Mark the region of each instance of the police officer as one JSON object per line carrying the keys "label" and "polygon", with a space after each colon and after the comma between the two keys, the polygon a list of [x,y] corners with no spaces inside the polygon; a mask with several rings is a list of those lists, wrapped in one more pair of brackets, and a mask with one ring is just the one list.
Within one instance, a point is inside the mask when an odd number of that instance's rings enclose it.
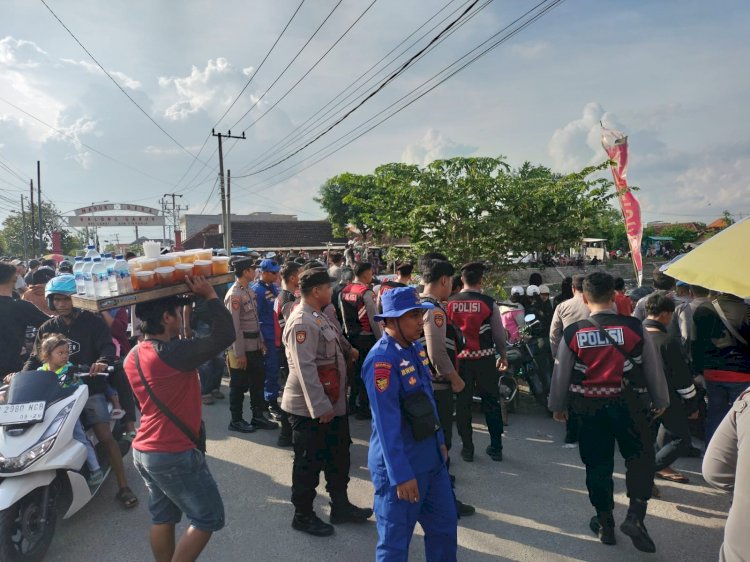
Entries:
{"label": "police officer", "polygon": [[289,374],[283,393],[281,407],[288,414],[293,433],[294,457],[292,476],[292,500],[295,510],[292,527],[315,536],[328,536],[334,532],[333,526],[325,523],[314,513],[313,504],[321,470],[325,473],[327,491],[331,499],[330,523],[363,522],[372,515],[372,510],[356,507],[349,502],[347,491],[349,479],[350,458],[349,449],[351,443],[346,406],[346,364],[335,331],[321,310],[330,303],[332,289],[326,268],[313,268],[300,273],[300,287],[302,302],[294,308],[286,323],[283,337],[289,368]]}
{"label": "police officer", "polygon": [[276,283],[280,267],[273,259],[267,258],[259,262],[260,277],[251,286],[256,294],[258,315],[260,323],[260,328],[267,351],[264,357],[265,378],[264,387],[264,398],[268,405],[268,409],[271,415],[279,419],[282,414],[278,404],[278,397],[280,389],[279,380],[279,348],[281,344],[281,333],[276,313],[274,309],[275,300],[279,293]]}
{"label": "police officer", "polygon": [[[279,426],[264,416],[265,404],[263,398],[263,385],[265,378],[263,363],[263,354],[268,353],[259,326],[255,293],[248,287],[255,275],[253,260],[248,258],[235,261],[234,266],[236,280],[225,297],[225,305],[232,315],[236,336],[235,341],[228,353],[228,362],[230,375],[229,400],[231,419],[228,430],[251,434],[257,429],[274,429]],[[243,419],[243,410],[244,394],[249,391],[252,416],[250,424]]]}
{"label": "police officer", "polygon": [[[289,261],[281,268],[282,287],[274,304],[274,308],[282,334],[287,320],[291,313],[293,308],[299,302],[299,274],[302,266],[294,261]],[[276,444],[281,447],[287,447],[292,446],[292,431],[286,414],[282,411],[280,417],[281,431]],[[284,385],[288,375],[288,364],[283,343],[279,348],[280,374],[280,383]]]}
{"label": "police officer", "polygon": [[[466,340],[465,348],[458,354],[460,374],[466,384],[464,390],[456,396],[456,426],[463,443],[460,457],[467,462],[472,462],[474,454],[471,415],[472,400],[475,390],[481,399],[490,439],[486,452],[493,461],[502,461],[502,443],[503,425],[501,413],[498,370],[507,370],[505,334],[497,304],[492,298],[482,292],[482,283],[485,267],[481,262],[464,264],[461,271],[464,288],[448,300],[447,314],[451,322],[461,330]],[[497,353],[500,357],[495,359]]]}
{"label": "police officer", "polygon": [[354,270],[355,280],[340,292],[340,304],[345,332],[350,342],[359,351],[359,360],[355,368],[354,376],[349,404],[357,419],[369,419],[370,413],[367,396],[361,378],[361,365],[364,358],[381,335],[381,327],[375,319],[377,312],[376,300],[373,292],[370,287],[373,278],[372,265],[366,262],[356,264]]}
{"label": "police officer", "polygon": [[558,350],[549,400],[549,407],[557,421],[566,421],[568,397],[570,392],[570,408],[580,420],[579,452],[586,469],[586,481],[590,500],[597,512],[590,522],[590,527],[603,544],[616,544],[615,532],[613,488],[614,447],[616,442],[625,461],[627,494],[630,500],[627,516],[620,528],[641,552],[655,552],[655,546],[643,523],[654,480],[655,463],[653,443],[643,404],[650,397],[653,416],[658,418],[669,404],[669,390],[655,346],[637,318],[618,315],[614,308],[614,279],[610,274],[595,272],[586,277],[583,283],[583,299],[591,313],[590,318],[570,324],[563,332],[563,339]]}
{"label": "police officer", "polygon": [[432,390],[428,356],[418,340],[423,328],[423,312],[434,308],[433,303],[421,302],[414,288],[404,287],[388,291],[383,298],[383,312],[376,319],[385,321],[385,333],[368,354],[363,367],[363,377],[370,400],[373,418],[368,460],[368,466],[375,490],[374,504],[379,538],[376,550],[376,561],[405,561],[416,522],[420,522],[425,534],[426,560],[454,561],[457,555],[457,512],[446,465],[447,453]]}

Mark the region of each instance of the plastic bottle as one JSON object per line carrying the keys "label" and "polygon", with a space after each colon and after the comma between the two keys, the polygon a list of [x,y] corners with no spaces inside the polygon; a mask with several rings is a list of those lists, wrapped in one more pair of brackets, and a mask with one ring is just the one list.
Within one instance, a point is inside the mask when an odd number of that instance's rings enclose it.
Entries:
{"label": "plastic bottle", "polygon": [[134,292],[130,276],[130,272],[128,264],[125,260],[123,255],[117,255],[113,270],[117,284],[117,294],[121,295]]}
{"label": "plastic bottle", "polygon": [[94,288],[92,272],[93,266],[93,259],[90,257],[84,257],[84,265],[81,271],[84,278],[84,295],[89,298],[95,298],[95,292]]}
{"label": "plastic bottle", "polygon": [[105,265],[107,270],[109,289],[111,295],[117,295],[118,293],[117,278],[114,272],[115,261],[112,256],[112,253],[104,253],[102,261]]}
{"label": "plastic bottle", "polygon": [[93,259],[97,257],[101,257],[97,250],[95,245],[88,245],[87,247],[87,251],[85,255],[85,257],[89,257]]}
{"label": "plastic bottle", "polygon": [[95,297],[98,299],[101,298],[105,298],[111,296],[109,289],[109,280],[106,265],[100,257],[92,259],[94,264],[91,271],[93,280]]}
{"label": "plastic bottle", "polygon": [[84,265],[83,256],[76,256],[73,268],[73,273],[75,278],[77,293],[77,295],[85,295],[85,285],[84,276],[82,270]]}

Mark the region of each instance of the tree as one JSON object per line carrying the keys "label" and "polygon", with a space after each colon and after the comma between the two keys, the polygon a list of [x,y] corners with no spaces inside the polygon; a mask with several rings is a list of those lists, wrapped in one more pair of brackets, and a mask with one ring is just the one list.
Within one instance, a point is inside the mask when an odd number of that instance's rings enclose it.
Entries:
{"label": "tree", "polygon": [[[16,212],[7,217],[3,222],[0,234],[5,252],[12,255],[24,255],[24,234],[26,241],[26,249],[30,255],[40,255],[38,237],[38,224],[33,225],[33,231],[37,240],[34,248],[31,247],[32,233],[32,227],[29,214],[26,214],[26,227],[24,232],[23,216]],[[53,232],[60,232],[63,253],[68,253],[75,249],[80,247],[79,241],[76,236],[62,226],[63,220],[58,210],[52,203],[42,202],[42,223],[44,246],[43,255],[50,252],[52,236]]]}
{"label": "tree", "polygon": [[321,195],[318,200],[339,233],[348,222],[383,245],[402,237],[410,240],[416,253],[432,250],[444,251],[456,264],[480,259],[504,265],[511,263],[513,255],[560,250],[576,243],[601,221],[601,215],[610,213],[611,183],[605,179],[588,179],[592,174],[606,167],[606,163],[596,167],[589,167],[568,175],[555,174],[545,167],[526,163],[518,169],[512,169],[503,158],[483,158],[438,160],[423,168],[402,164],[389,164],[381,166],[368,176],[345,174],[329,179],[321,188]]}
{"label": "tree", "polygon": [[661,236],[671,237],[674,238],[674,248],[682,248],[685,243],[694,242],[698,236],[698,232],[689,229],[679,224],[675,224],[664,228],[661,232]]}

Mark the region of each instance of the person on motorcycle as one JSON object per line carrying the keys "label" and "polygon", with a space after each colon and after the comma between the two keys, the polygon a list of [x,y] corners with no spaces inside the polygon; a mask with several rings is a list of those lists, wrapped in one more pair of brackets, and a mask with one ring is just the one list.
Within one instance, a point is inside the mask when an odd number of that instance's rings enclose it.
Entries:
{"label": "person on motorcycle", "polygon": [[8,263],[0,262],[0,319],[0,343],[0,380],[10,374],[21,370],[23,365],[21,354],[24,345],[27,326],[37,328],[50,318],[31,303],[13,298],[13,293],[16,282],[17,274],[16,267]]}
{"label": "person on motorcycle", "polygon": [[[81,384],[80,380],[73,372],[73,364],[69,362],[69,342],[66,337],[61,334],[52,333],[47,335],[41,343],[40,357],[44,362],[39,371],[50,371],[55,373],[62,388],[76,387]],[[87,436],[79,418],[74,427],[73,437],[86,447],[87,457],[87,462],[90,473],[88,480],[88,485],[94,488],[103,482],[104,476],[93,446]]]}
{"label": "person on motorcycle", "polygon": [[515,286],[511,288],[510,297],[510,302],[503,302],[499,303],[499,309],[503,326],[507,332],[508,336],[508,342],[514,344],[520,340],[520,331],[525,325],[525,308],[521,301],[524,294],[523,286]]}
{"label": "person on motorcycle", "polygon": [[[45,291],[49,308],[58,315],[49,319],[39,328],[32,353],[24,366],[24,370],[37,370],[42,364],[40,355],[42,342],[47,334],[52,333],[62,334],[70,342],[70,355],[75,363],[91,365],[90,374],[104,373],[114,362],[115,349],[109,328],[101,317],[91,312],[75,308],[72,302],[72,295],[77,294],[74,275],[66,274],[54,278],[48,282]],[[107,383],[104,377],[88,377],[86,383],[89,388],[89,398],[84,409],[87,422],[91,425],[97,438],[107,452],[111,467],[115,474],[118,486],[116,497],[124,507],[133,508],[139,501],[127,484],[121,451],[110,430],[110,416],[105,391]]]}

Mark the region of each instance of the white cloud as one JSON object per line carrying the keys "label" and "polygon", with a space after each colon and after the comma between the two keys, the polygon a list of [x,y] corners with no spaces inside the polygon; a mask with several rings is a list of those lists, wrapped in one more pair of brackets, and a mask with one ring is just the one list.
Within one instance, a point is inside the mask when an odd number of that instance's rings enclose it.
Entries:
{"label": "white cloud", "polygon": [[445,159],[457,156],[468,156],[476,151],[477,147],[459,144],[444,135],[439,131],[434,129],[428,129],[424,136],[418,141],[407,145],[402,154],[401,160],[406,163],[424,166],[438,159]]}
{"label": "white cloud", "polygon": [[34,68],[44,61],[48,58],[48,53],[39,47],[33,42],[7,36],[0,40],[0,66],[20,68]]}
{"label": "white cloud", "polygon": [[[108,70],[109,74],[123,87],[133,90],[138,90],[142,86],[140,82],[119,71]],[[78,61],[71,59],[63,58],[59,60],[66,64],[82,67],[86,72],[97,75],[104,76],[103,72],[96,64],[86,61]]]}
{"label": "white cloud", "polygon": [[[203,70],[193,65],[190,75],[183,77],[159,77],[159,85],[163,90],[174,88],[177,100],[164,110],[164,114],[168,119],[176,121],[185,119],[199,111],[206,109],[218,101],[223,101],[225,91],[230,81],[226,79],[237,72],[224,56],[216,59],[210,59]],[[231,87],[232,92],[236,95],[236,91]]]}

